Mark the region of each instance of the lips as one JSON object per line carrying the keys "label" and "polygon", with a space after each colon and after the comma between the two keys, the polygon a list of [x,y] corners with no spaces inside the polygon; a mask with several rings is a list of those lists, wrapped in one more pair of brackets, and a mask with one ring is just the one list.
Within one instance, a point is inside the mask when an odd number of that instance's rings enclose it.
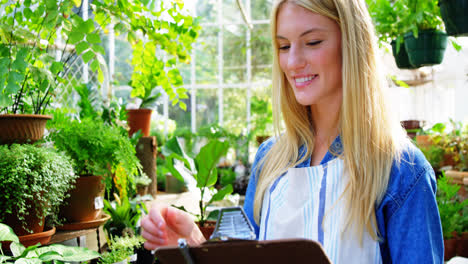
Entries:
{"label": "lips", "polygon": [[308,85],[314,81],[318,76],[318,75],[314,74],[316,75],[298,76],[293,77],[295,84],[296,87],[301,88],[299,87],[304,87]]}

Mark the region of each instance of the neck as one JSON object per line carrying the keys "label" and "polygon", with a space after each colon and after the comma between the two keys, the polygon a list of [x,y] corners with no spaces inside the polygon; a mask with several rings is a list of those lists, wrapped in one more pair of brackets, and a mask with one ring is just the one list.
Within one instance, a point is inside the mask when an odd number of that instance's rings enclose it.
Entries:
{"label": "neck", "polygon": [[339,132],[339,120],[341,105],[341,101],[328,104],[326,106],[320,105],[321,106],[314,105],[310,106],[313,125],[315,134],[316,144],[323,144],[330,145],[333,140],[338,136]]}

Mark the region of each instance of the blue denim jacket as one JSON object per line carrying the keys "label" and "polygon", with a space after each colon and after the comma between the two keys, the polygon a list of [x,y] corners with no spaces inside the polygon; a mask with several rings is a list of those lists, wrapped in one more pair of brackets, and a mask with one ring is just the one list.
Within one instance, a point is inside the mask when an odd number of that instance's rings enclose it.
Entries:
{"label": "blue denim jacket", "polygon": [[[403,153],[400,164],[393,164],[387,190],[383,199],[375,210],[376,218],[381,240],[380,247],[383,263],[443,263],[444,256],[443,239],[440,218],[435,198],[436,186],[436,181],[433,169],[427,161],[421,151],[411,144]],[[269,139],[260,146],[255,158],[245,200],[244,209],[255,229],[258,239],[259,227],[255,222],[253,216],[253,209],[254,199],[257,182],[257,168],[259,162],[270,149],[274,143],[274,139]],[[321,165],[337,157],[331,153],[339,153],[342,149],[341,141],[339,137],[331,144],[332,151],[328,151],[321,163]],[[310,157],[296,167],[305,167],[310,166]],[[305,153],[305,149],[301,148],[299,153]]]}

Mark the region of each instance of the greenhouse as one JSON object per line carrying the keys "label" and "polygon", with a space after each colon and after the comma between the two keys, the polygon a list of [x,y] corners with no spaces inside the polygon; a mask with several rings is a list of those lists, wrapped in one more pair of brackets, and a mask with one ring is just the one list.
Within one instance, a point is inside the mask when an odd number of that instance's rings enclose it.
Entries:
{"label": "greenhouse", "polygon": [[273,263],[468,263],[468,42],[468,0],[16,0],[0,0],[0,263]]}

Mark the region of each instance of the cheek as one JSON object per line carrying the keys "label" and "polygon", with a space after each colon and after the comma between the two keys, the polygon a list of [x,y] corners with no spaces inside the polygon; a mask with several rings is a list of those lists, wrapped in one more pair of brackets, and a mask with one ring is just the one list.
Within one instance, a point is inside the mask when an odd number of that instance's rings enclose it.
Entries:
{"label": "cheek", "polygon": [[288,59],[287,54],[283,53],[280,53],[278,56],[279,61],[279,65],[282,71],[286,73],[287,71],[287,61]]}

